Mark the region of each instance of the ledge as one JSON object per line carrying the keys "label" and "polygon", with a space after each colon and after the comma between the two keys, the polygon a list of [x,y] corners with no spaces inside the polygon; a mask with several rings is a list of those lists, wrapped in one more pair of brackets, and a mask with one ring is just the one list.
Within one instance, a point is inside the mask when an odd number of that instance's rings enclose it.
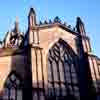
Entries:
{"label": "ledge", "polygon": [[20,54],[26,50],[24,49],[20,49],[12,48],[14,49],[6,48],[0,48],[0,57],[7,56],[12,56],[13,55]]}

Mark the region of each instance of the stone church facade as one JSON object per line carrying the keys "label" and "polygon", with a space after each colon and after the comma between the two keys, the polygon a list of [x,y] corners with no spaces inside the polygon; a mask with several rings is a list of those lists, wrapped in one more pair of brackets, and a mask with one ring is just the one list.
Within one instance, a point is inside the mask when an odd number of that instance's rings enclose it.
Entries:
{"label": "stone church facade", "polygon": [[29,14],[28,17],[28,28],[26,32],[27,33],[20,32],[19,29],[18,24],[19,24],[17,20],[16,20],[14,29],[8,32],[7,33],[3,41],[0,42],[0,76],[0,96],[1,100],[56,100],[83,100],[88,97],[92,99],[99,95],[100,89],[100,81],[99,83],[100,75],[100,59],[96,56],[92,54],[91,49],[90,40],[86,33],[85,29],[84,24],[81,19],[77,16],[76,26],[72,29],[70,25],[66,25],[66,23],[62,23],[59,17],[55,17],[53,21],[49,20],[49,22],[45,21],[38,24],[37,23],[36,18],[36,14],[33,8],[30,8]]}

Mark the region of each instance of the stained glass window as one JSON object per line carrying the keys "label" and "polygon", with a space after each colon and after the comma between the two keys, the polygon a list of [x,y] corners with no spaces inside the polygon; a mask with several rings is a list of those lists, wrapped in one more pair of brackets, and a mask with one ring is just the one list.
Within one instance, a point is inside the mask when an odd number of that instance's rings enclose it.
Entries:
{"label": "stained glass window", "polygon": [[[65,95],[65,93],[67,97],[67,94],[73,95],[76,93],[73,93],[77,90],[74,91],[75,88],[76,90],[76,84],[78,84],[78,80],[77,75],[76,66],[74,62],[76,61],[76,56],[73,50],[72,49],[64,40],[61,39],[53,45],[49,50],[48,55],[48,74],[49,72],[48,80],[49,80],[53,81],[51,82],[53,87],[51,88],[53,89],[49,89],[49,94],[54,92],[54,89],[52,88],[55,88],[55,96],[62,95],[60,94]],[[79,95],[79,88],[77,91]],[[52,74],[51,76],[50,74],[50,70]],[[57,85],[54,84],[58,84],[58,88],[57,86],[56,88]],[[58,82],[57,80],[58,78]],[[68,84],[65,84],[66,83]],[[70,93],[67,93],[68,92]]]}

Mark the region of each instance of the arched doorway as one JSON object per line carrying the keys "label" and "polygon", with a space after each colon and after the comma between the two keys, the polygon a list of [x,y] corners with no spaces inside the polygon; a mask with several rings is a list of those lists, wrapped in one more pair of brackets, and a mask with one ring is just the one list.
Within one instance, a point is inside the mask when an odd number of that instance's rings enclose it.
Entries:
{"label": "arched doorway", "polygon": [[78,74],[78,58],[76,54],[75,54],[73,50],[64,40],[60,39],[49,49],[48,54],[48,87],[49,91],[48,93],[49,97],[66,97],[71,96],[79,99],[80,97],[79,88],[78,77],[77,72]]}
{"label": "arched doorway", "polygon": [[4,85],[4,91],[3,100],[22,100],[22,82],[20,78],[16,73],[12,72],[11,72],[6,80],[5,84]]}

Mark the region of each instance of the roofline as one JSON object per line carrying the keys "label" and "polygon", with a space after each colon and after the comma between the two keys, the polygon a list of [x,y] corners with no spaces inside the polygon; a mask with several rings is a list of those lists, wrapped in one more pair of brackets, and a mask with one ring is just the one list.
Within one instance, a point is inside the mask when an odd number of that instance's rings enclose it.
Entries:
{"label": "roofline", "polygon": [[88,56],[94,57],[99,60],[100,60],[100,58],[91,52],[88,52]]}
{"label": "roofline", "polygon": [[63,29],[68,32],[69,32],[74,35],[79,36],[81,36],[83,39],[84,37],[90,40],[91,39],[87,36],[81,35],[81,34],[77,32],[72,30],[66,26],[62,24],[58,23],[51,23],[53,24],[48,24],[36,25],[36,26],[31,28],[31,29],[36,30],[42,29],[55,27],[59,27]]}
{"label": "roofline", "polygon": [[47,24],[37,25],[31,29],[35,30],[40,29],[49,28],[57,26],[65,30],[66,31],[67,31],[75,35],[79,35],[77,36],[81,35],[79,33],[74,31],[70,29],[66,26],[59,23],[53,23],[51,24]]}

